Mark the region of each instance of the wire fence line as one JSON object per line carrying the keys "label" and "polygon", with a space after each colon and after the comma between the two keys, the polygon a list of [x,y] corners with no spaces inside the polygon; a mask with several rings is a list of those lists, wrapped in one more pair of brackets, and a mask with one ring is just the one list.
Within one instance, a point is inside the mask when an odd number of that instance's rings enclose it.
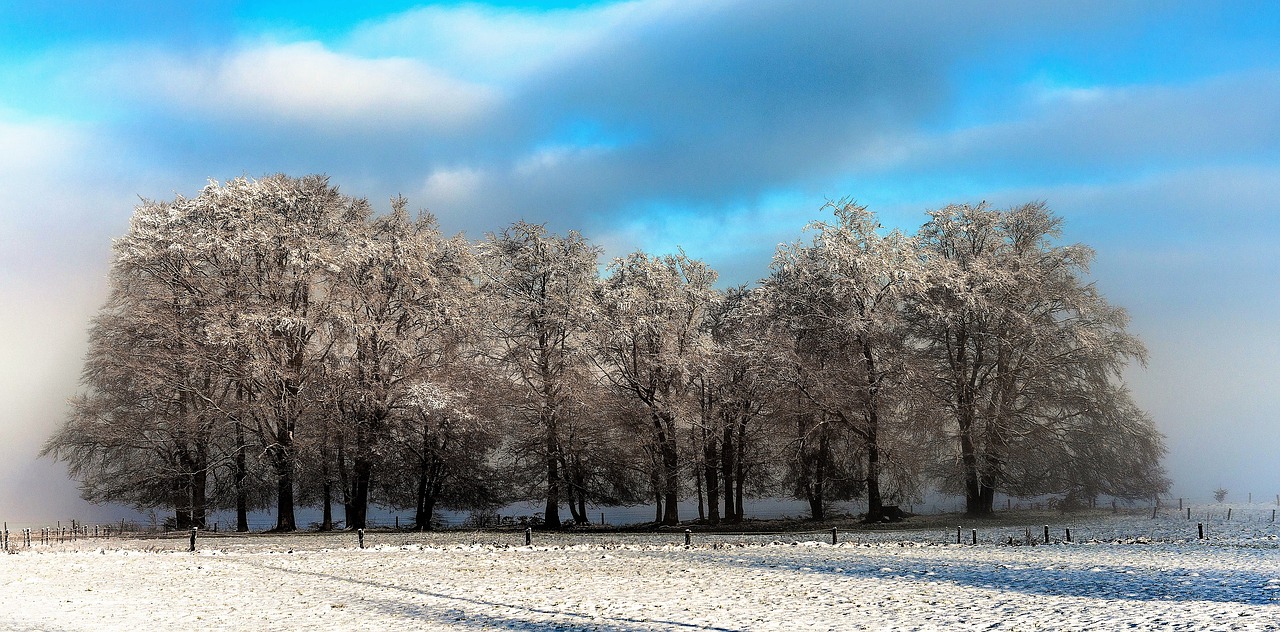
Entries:
{"label": "wire fence line", "polygon": [[[874,535],[874,528],[841,527],[838,536],[841,542],[895,538],[924,542],[974,544],[1015,544],[1072,543],[1098,541],[1164,541],[1202,538],[1210,541],[1266,542],[1280,539],[1280,496],[1260,502],[1219,502],[1211,498],[1166,498],[1149,501],[1146,507],[1121,501],[1096,503],[1092,515],[1112,514],[1124,520],[1104,522],[1077,519],[1077,514],[1055,510],[1049,500],[1007,499],[1003,512],[997,502],[995,519],[1041,512],[1026,519],[1048,524],[1008,525],[984,519],[968,520],[962,514],[963,500],[954,505],[944,502],[904,506],[907,513],[924,518],[910,519],[892,529],[892,536]],[[600,522],[580,525],[568,535],[591,538],[603,537],[590,529],[615,529],[648,525],[649,533],[640,534],[657,540],[679,538],[684,529],[692,529],[700,543],[710,538],[738,537],[760,542],[769,538],[831,540],[831,526],[761,531],[760,521],[780,520],[800,523],[809,517],[793,502],[750,512],[744,526],[726,522],[714,527],[703,520],[693,520],[675,527],[661,527],[635,516],[651,517],[650,508],[596,508]],[[179,531],[153,518],[105,523],[87,523],[76,520],[45,523],[3,523],[1,532],[5,549],[63,544],[110,538],[161,537],[186,538],[187,530]],[[536,525],[527,514],[452,514],[434,524],[432,531],[454,532],[483,529],[497,538],[510,533],[518,542],[522,530]],[[383,535],[407,534],[414,528],[412,521],[394,515],[371,517],[365,529],[371,542],[383,540]],[[829,521],[847,524],[857,518],[857,503],[833,503]],[[200,533],[200,537],[235,537],[234,523],[216,520]],[[913,522],[934,523],[954,513],[957,526],[914,527]],[[259,534],[274,528],[274,521],[256,520],[249,523],[250,530]],[[1261,530],[1273,540],[1260,539],[1253,531]],[[318,523],[310,525],[309,532],[318,530]]]}

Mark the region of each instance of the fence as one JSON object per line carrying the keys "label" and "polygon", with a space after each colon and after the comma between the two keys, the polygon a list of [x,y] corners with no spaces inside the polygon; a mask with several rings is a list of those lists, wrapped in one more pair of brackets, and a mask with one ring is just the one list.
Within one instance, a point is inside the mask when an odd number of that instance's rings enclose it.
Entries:
{"label": "fence", "polygon": [[[1004,499],[1004,512],[997,501],[996,520],[971,521],[956,515],[957,526],[913,528],[913,523],[940,523],[939,509],[955,513],[964,506],[961,499],[940,499],[903,506],[906,511],[932,517],[909,521],[890,532],[896,537],[935,543],[999,544],[1072,543],[1096,541],[1157,541],[1203,539],[1215,542],[1259,540],[1253,532],[1263,530],[1274,540],[1280,537],[1280,495],[1263,502],[1226,503],[1206,498],[1164,498],[1142,505],[1109,500],[1098,503],[1092,515],[1055,512],[1053,499]],[[46,524],[4,523],[0,532],[5,550],[118,537],[186,537],[187,531],[175,531],[153,517],[149,519],[90,524],[76,520]],[[522,533],[524,528],[536,525],[538,514],[521,512],[530,508],[515,505],[513,513],[475,514],[447,513],[433,526],[447,530],[490,529],[497,533]],[[652,509],[647,507],[593,508],[593,526],[623,527],[652,521]],[[750,520],[806,520],[808,507],[800,502],[773,500],[746,512]],[[755,541],[777,536],[787,538],[810,536],[817,540],[829,539],[831,526],[806,531],[736,532],[737,536]],[[403,533],[413,522],[395,515],[371,515],[366,527],[371,535],[376,532]],[[710,536],[736,535],[731,524],[719,530],[701,522],[679,526],[676,533],[687,527],[698,542]],[[850,525],[857,519],[858,503],[831,503],[832,522]],[[227,535],[235,520],[213,519],[200,535]],[[275,526],[274,520],[257,519],[249,522],[250,531],[267,531]],[[1041,524],[1013,525],[1006,523],[1038,509],[1042,514],[1025,517]],[[866,540],[869,536],[860,528],[850,529],[841,526],[848,538]],[[316,531],[318,523],[298,520],[304,531]],[[1098,520],[1088,517],[1111,513],[1122,520]],[[670,537],[670,529],[649,534],[655,538]],[[682,515],[693,514],[682,505]]]}

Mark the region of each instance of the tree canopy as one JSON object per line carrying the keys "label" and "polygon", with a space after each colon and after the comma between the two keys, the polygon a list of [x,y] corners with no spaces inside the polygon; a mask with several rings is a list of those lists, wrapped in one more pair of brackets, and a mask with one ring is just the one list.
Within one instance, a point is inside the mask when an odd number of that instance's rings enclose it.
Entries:
{"label": "tree canopy", "polygon": [[797,242],[779,246],[770,274],[755,287],[719,288],[714,269],[687,255],[634,253],[600,266],[600,249],[576,232],[554,235],[541,225],[519,222],[475,242],[443,235],[431,214],[412,216],[403,197],[381,216],[365,200],[344,195],[323,176],[277,176],[209,183],[196,197],[139,203],[127,234],[115,242],[108,299],[92,323],[80,394],[43,453],[65,462],[87,500],[173,510],[178,527],[201,526],[211,511],[234,508],[243,531],[247,512],[274,504],[278,530],[294,530],[297,503],[324,507],[323,529],[336,526],[331,505],[341,504],[346,527],[364,527],[370,503],[414,510],[418,527],[431,528],[436,508],[483,510],[516,500],[538,500],[547,528],[588,520],[586,506],[654,502],[655,522],[679,523],[678,502],[696,493],[701,520],[740,520],[749,495],[795,495],[820,519],[831,501],[864,498],[871,522],[884,518],[884,508],[934,488],[963,494],[970,514],[991,513],[996,492],[1019,496],[1055,495],[1069,506],[1100,496],[1141,499],[1166,491],[1162,436],[1125,387],[1122,370],[1146,355],[1123,310],[1108,303],[1087,276],[1091,249],[1059,243],[1061,222],[1042,202],[1005,209],[956,204],[934,211],[916,235],[882,229],[873,213],[850,201],[830,202]]}

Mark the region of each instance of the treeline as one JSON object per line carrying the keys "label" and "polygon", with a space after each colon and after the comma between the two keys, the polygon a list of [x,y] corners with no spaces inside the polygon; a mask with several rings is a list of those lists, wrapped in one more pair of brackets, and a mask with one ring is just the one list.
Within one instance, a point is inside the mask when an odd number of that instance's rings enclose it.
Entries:
{"label": "treeline", "polygon": [[883,507],[933,488],[964,494],[970,514],[990,513],[996,491],[1014,495],[1057,494],[1069,506],[1098,496],[1149,497],[1166,489],[1161,436],[1124,387],[1121,371],[1146,352],[1125,329],[1127,318],[1084,279],[1092,251],[1056,243],[1061,222],[1040,203],[1009,209],[956,205],[933,211],[916,236],[884,231],[866,209],[847,202],[829,204],[801,241],[779,247],[769,275],[754,287],[716,288],[716,272],[684,254],[654,256],[638,252],[600,267],[600,250],[575,231],[560,236],[523,221],[475,242],[442,234],[431,215],[410,216],[405,199],[393,200],[391,213],[375,215],[366,201],[343,195],[323,177],[271,177],[208,184],[196,197],[140,203],[126,235],[115,242],[108,300],[92,323],[81,394],[43,452],[67,463],[86,500],[173,509],[178,527],[200,526],[213,510],[235,510],[242,531],[249,511],[275,506],[278,530],[294,530],[296,505],[323,507],[323,528],[333,528],[336,503],[348,528],[363,527],[370,503],[414,509],[418,526],[430,528],[435,509],[482,509],[517,500],[545,501],[544,525],[587,520],[586,506],[653,503],[655,522],[676,524],[680,499],[698,496],[699,516],[711,522],[742,519],[748,497],[781,494],[806,499],[819,520],[830,501],[865,497],[869,520],[880,520]]}

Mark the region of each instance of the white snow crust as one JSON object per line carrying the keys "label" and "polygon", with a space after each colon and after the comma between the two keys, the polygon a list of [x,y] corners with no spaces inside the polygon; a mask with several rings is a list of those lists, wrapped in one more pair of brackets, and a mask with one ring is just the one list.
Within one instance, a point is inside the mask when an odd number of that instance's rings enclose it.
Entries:
{"label": "white snow crust", "polygon": [[[971,545],[969,527],[962,527],[963,544],[955,544],[955,530],[844,532],[832,547],[829,532],[767,535],[693,534],[693,546],[685,548],[683,531],[654,534],[533,534],[533,546],[523,546],[523,533],[366,533],[366,549],[357,548],[354,534],[270,536],[200,536],[196,553],[187,552],[187,538],[84,540],[23,548],[0,558],[4,608],[0,612],[0,630],[524,630],[979,630],[1280,630],[1280,540],[1274,523],[1213,524],[1206,540],[1198,540],[1195,522],[1120,516],[1075,525],[1069,545],[1061,526],[1052,527],[1051,544],[1024,545],[1025,527],[982,528],[978,546]],[[1043,526],[1029,525],[1034,540],[1043,540]]]}

